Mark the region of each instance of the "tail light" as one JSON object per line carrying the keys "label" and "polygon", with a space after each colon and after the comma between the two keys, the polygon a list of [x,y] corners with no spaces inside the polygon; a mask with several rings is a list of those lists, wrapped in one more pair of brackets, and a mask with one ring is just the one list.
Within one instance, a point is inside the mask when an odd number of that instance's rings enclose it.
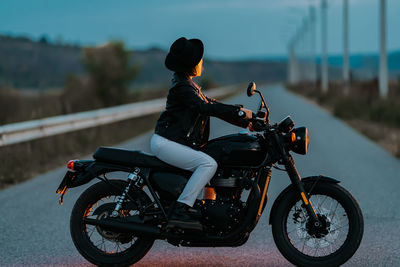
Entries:
{"label": "tail light", "polygon": [[71,170],[74,170],[74,160],[70,160],[67,165],[67,168]]}
{"label": "tail light", "polygon": [[80,172],[82,171],[92,163],[95,161],[91,160],[80,160],[76,159],[74,160],[70,160],[67,164],[67,168],[71,170],[76,172]]}

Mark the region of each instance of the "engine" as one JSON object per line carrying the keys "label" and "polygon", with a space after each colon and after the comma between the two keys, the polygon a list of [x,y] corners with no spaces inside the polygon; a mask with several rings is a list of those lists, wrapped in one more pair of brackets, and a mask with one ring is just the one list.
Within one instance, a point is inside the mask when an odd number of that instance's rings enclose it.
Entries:
{"label": "engine", "polygon": [[245,214],[246,208],[244,202],[241,201],[241,196],[244,188],[241,183],[242,177],[247,176],[243,172],[243,170],[231,170],[218,170],[220,171],[210,182],[211,187],[205,187],[205,194],[204,203],[202,206],[203,224],[207,229],[208,232],[218,235],[223,235],[228,233],[235,229],[240,223]]}
{"label": "engine", "polygon": [[206,227],[208,232],[219,235],[223,235],[229,233],[238,226],[243,216],[245,208],[243,204],[240,200],[232,200],[228,201],[220,199],[216,200],[205,200],[205,204],[203,206],[203,223]]}

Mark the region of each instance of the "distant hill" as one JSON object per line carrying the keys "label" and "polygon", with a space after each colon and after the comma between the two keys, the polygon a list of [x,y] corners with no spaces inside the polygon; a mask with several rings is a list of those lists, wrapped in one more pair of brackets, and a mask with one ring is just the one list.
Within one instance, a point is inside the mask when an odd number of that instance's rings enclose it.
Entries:
{"label": "distant hill", "polygon": [[[62,88],[67,76],[71,74],[85,74],[83,63],[82,47],[75,45],[48,43],[45,38],[35,41],[25,37],[13,37],[0,35],[0,87],[6,85],[16,88],[31,89],[35,90],[39,89]],[[219,85],[251,81],[259,83],[286,81],[286,57],[275,57],[233,61],[211,60],[205,59],[205,71],[202,78],[210,80]],[[132,63],[140,65],[140,72],[132,85],[132,89],[145,88],[155,88],[169,85],[172,73],[165,68],[164,63],[166,52],[160,49],[153,48],[148,50],[138,50],[132,52]],[[351,54],[350,63],[353,75],[357,79],[368,79],[378,76],[379,56],[375,54]],[[388,65],[391,79],[400,79],[400,51],[394,51],[388,54]],[[341,79],[342,55],[333,55],[329,56],[330,72],[331,79]]]}
{"label": "distant hill", "polygon": [[[44,38],[37,42],[25,37],[18,37],[0,36],[0,85],[8,85],[17,88],[42,89],[53,88],[62,88],[67,76],[71,74],[84,74],[85,70],[82,62],[82,48],[75,45],[49,44]],[[241,82],[245,82],[253,80],[259,83],[267,82],[286,81],[286,63],[280,61],[268,60],[258,61],[254,60],[248,61],[218,61],[206,59],[204,65],[205,68],[204,77],[209,79],[220,85]],[[140,65],[140,71],[132,86],[133,88],[154,87],[165,86],[169,84],[171,77],[171,72],[165,68],[164,62],[166,51],[154,48],[143,51],[132,51],[132,63]]]}
{"label": "distant hill", "polygon": [[[356,78],[361,79],[368,79],[376,77],[378,75],[379,63],[379,54],[354,54],[350,55],[350,67]],[[391,79],[399,79],[400,75],[400,51],[393,51],[388,53],[388,65],[389,75]],[[342,55],[333,55],[328,58],[329,65],[333,67],[341,68],[343,63],[343,59]],[[318,63],[321,60],[317,59]]]}
{"label": "distant hill", "polygon": [[[218,84],[220,85],[250,81],[254,81],[259,83],[268,82],[286,81],[286,71],[287,67],[285,62],[269,61],[218,61],[205,59],[204,66],[204,71],[202,77],[210,78]],[[164,67],[164,60],[167,52],[159,49],[151,49],[146,51],[134,51],[132,55],[132,61],[140,65],[140,72],[134,83],[136,87],[169,84],[171,77],[171,72]]]}
{"label": "distant hill", "polygon": [[81,62],[81,48],[76,46],[60,45],[51,45],[44,42],[34,42],[27,38],[21,37],[14,37],[0,36],[0,84],[6,84],[18,88],[22,87],[37,88],[59,87],[64,83],[66,76],[70,73],[82,73],[84,69]]}

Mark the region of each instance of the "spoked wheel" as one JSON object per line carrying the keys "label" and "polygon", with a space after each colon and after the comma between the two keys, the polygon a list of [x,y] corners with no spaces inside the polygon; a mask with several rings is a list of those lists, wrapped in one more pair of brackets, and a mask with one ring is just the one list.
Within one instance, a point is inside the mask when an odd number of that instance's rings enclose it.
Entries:
{"label": "spoked wheel", "polygon": [[[78,199],[72,211],[70,223],[71,236],[76,247],[82,256],[92,263],[101,266],[128,266],[133,264],[143,258],[153,245],[154,239],[135,236],[129,233],[121,233],[110,231],[99,226],[89,225],[84,222],[84,218],[95,219],[102,219],[110,216],[114,209],[119,197],[126,186],[126,182],[114,180],[110,182],[113,186],[103,182],[97,183],[86,190]],[[118,217],[137,216],[140,214],[137,203],[128,200],[123,204]],[[151,202],[147,195],[142,191],[136,189],[136,192],[130,194],[133,200],[138,199],[141,205],[149,205]]]}
{"label": "spoked wheel", "polygon": [[[319,183],[313,188],[310,199],[321,223],[316,227],[309,217],[297,191],[293,190],[288,191],[283,201],[280,203],[272,220],[272,229],[275,242],[278,248],[285,258],[294,264],[300,266],[337,266],[342,264],[348,260],[355,252],[358,248],[362,238],[363,232],[363,218],[359,205],[352,195],[342,187],[336,184],[328,183]],[[306,189],[310,186],[306,184]]]}

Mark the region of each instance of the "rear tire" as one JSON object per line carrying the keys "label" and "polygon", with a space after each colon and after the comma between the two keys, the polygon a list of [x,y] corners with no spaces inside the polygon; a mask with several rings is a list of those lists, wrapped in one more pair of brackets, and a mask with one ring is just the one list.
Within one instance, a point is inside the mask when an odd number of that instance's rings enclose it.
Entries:
{"label": "rear tire", "polygon": [[[103,213],[107,204],[111,207],[115,207],[112,201],[102,205],[98,205],[102,199],[108,199],[112,196],[120,196],[127,185],[125,181],[111,180],[112,186],[104,182],[97,183],[88,188],[78,199],[73,208],[70,220],[70,228],[71,236],[75,246],[81,255],[90,262],[99,266],[128,266],[134,264],[144,257],[151,248],[154,242],[152,238],[139,237],[102,230],[100,227],[86,225],[83,220],[85,218],[96,212],[96,209],[103,207]],[[98,246],[91,239],[94,234],[99,235],[102,240],[107,242],[112,245],[113,241],[117,246],[116,252],[107,251],[105,244],[103,249],[102,245]],[[147,204],[151,202],[147,195],[139,189],[133,188],[129,195],[134,199],[139,197],[142,204]],[[134,241],[129,247],[122,251],[121,247]],[[93,227],[91,231],[87,229]],[[119,253],[118,248],[121,250]]]}
{"label": "rear tire", "polygon": [[[293,188],[287,192],[283,199],[278,205],[272,221],[272,231],[275,243],[284,257],[292,263],[298,266],[338,266],[344,263],[353,256],[360,244],[363,234],[364,225],[361,210],[357,202],[351,194],[342,187],[336,184],[319,182],[313,189],[311,195],[310,200],[319,217],[324,217],[325,231],[316,231],[308,219],[307,213],[302,205],[300,194]],[[311,183],[305,183],[306,192],[310,188]],[[329,205],[327,201],[339,204],[333,204]]]}

